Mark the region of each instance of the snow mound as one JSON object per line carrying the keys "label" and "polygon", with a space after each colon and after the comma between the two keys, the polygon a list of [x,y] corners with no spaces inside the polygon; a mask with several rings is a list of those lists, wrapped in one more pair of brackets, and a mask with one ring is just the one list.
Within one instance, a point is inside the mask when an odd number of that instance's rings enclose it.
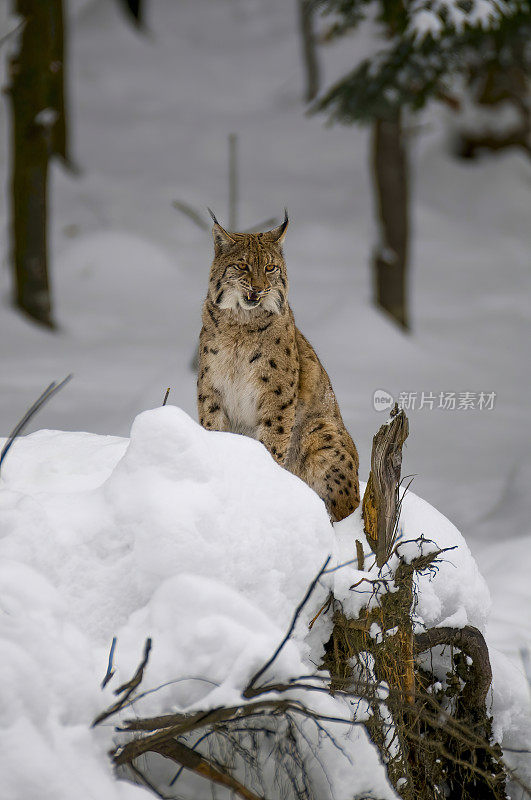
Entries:
{"label": "snow mound", "polygon": [[[411,491],[402,492],[402,501],[398,542],[400,555],[408,561],[421,554],[418,541],[422,536],[426,541],[422,548],[422,553],[449,548],[448,552],[442,553],[435,572],[418,576],[418,604],[416,608],[418,630],[435,626],[463,627],[471,624],[484,632],[490,608],[490,596],[486,583],[480,574],[477,566],[463,537],[454,525],[438,511]],[[331,588],[335,596],[342,601],[347,614],[356,615],[367,599],[366,595],[350,591],[350,586],[365,578],[374,578],[374,560],[365,539],[360,507],[354,514],[334,526],[336,535],[335,548],[335,562],[346,566],[335,572]],[[355,538],[364,543],[364,551],[371,568],[370,572],[361,572],[351,562]]]}
{"label": "snow mound", "polygon": [[[332,528],[322,501],[299,479],[279,467],[261,444],[246,437],[204,430],[180,409],[168,406],[139,414],[133,425],[130,440],[80,433],[41,431],[16,441],[6,461],[0,483],[0,687],[0,771],[8,800],[25,800],[36,795],[61,800],[76,795],[126,799],[147,795],[142,789],[114,781],[107,754],[113,743],[113,725],[90,730],[91,719],[113,702],[112,689],[132,676],[140,660],[145,639],[151,637],[154,644],[141,688],[159,688],[135,704],[135,713],[146,714],[240,702],[242,688],[278,646],[307,587],[330,553],[333,565],[352,559],[354,539],[362,537],[359,513]],[[419,617],[424,624],[473,624],[484,627],[488,598],[486,589],[461,535],[443,516],[410,493],[404,498],[403,527],[408,539],[423,533],[444,547],[457,546],[431,582],[421,581]],[[341,741],[357,769],[330,743],[315,741],[332,777],[332,791],[337,800],[348,800],[354,791],[394,798],[378,758],[362,729],[337,725],[333,735]],[[276,679],[313,673],[320,644],[316,646],[319,624],[307,636],[307,622],[324,601],[330,586],[348,603],[358,602],[348,588],[360,574],[351,565],[326,575],[274,667]],[[319,708],[330,716],[343,716],[342,700],[319,694]],[[106,689],[101,691],[111,640],[116,635],[115,675]],[[500,704],[501,729],[510,729],[512,704],[522,701],[515,692]],[[195,799],[211,796],[207,781],[192,787]],[[331,788],[322,775],[314,777],[326,798]],[[24,741],[23,757],[11,743]]]}
{"label": "snow mound", "polygon": [[[167,406],[140,415],[132,426],[131,441],[82,433],[41,431],[16,441],[2,471],[0,498],[0,631],[2,703],[0,713],[1,767],[8,799],[35,796],[35,785],[47,784],[50,798],[71,797],[73,785],[83,796],[132,797],[139,791],[113,782],[107,756],[112,728],[91,732],[88,726],[97,713],[110,704],[112,687],[129,678],[139,662],[145,637],[153,637],[153,651],[145,676],[146,687],[179,681],[146,699],[145,710],[153,714],[176,705],[186,707],[210,693],[209,703],[239,701],[241,688],[277,647],[300,599],[332,547],[333,531],[322,501],[302,482],[277,466],[262,444],[244,437],[206,431],[176,407]],[[277,667],[286,676],[310,671],[301,642],[286,646]],[[111,639],[117,635],[116,676],[104,694],[100,690]],[[28,747],[23,760],[15,755],[8,743],[23,734]],[[85,764],[75,777],[76,764]]]}
{"label": "snow mound", "polygon": [[302,481],[278,467],[262,444],[246,437],[206,431],[179,409],[168,406],[139,414],[133,425],[129,444],[119,438],[45,431],[22,438],[14,445],[3,471],[1,507],[8,535],[4,535],[0,547],[5,558],[21,559],[52,582],[67,602],[70,619],[105,644],[130,614],[147,603],[163,581],[183,572],[219,579],[250,599],[282,627],[287,626],[297,603],[332,547],[333,533],[323,503]]}

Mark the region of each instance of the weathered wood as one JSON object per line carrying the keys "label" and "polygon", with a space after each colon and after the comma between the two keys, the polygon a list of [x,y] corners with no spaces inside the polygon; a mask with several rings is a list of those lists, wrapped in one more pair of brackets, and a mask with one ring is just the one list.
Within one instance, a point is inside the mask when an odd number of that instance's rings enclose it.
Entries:
{"label": "weathered wood", "polygon": [[432,628],[414,637],[414,646],[415,654],[419,654],[439,645],[447,645],[458,648],[470,658],[472,662],[469,668],[469,679],[465,681],[465,686],[461,694],[461,703],[470,709],[483,707],[492,681],[492,672],[487,645],[481,632],[473,626],[466,626],[461,629],[443,627],[439,628]]}
{"label": "weathered wood", "polygon": [[[444,778],[449,800],[459,800],[464,797],[470,800],[507,800],[506,780],[507,776],[500,746],[492,741],[492,723],[487,705],[487,695],[491,685],[492,673],[487,645],[480,631],[471,625],[461,629],[447,628],[433,628],[414,636],[415,655],[419,655],[437,646],[447,646],[452,648],[453,671],[447,674],[450,691],[455,690],[452,713],[444,719],[436,705],[434,722],[424,732],[425,737],[439,747],[444,756]],[[417,706],[424,702],[428,708],[433,699],[424,695]]]}
{"label": "weathered wood", "polygon": [[[365,531],[370,545],[376,555],[377,566],[381,567],[388,559],[395,541],[398,511],[398,489],[400,482],[402,455],[402,448],[409,432],[408,420],[403,410],[399,411],[396,403],[389,419],[374,436],[371,455],[371,468],[362,506],[362,513]],[[400,642],[399,654],[400,672],[396,679],[396,688],[402,692],[406,703],[413,704],[415,692],[413,643],[413,634],[409,611],[409,607],[413,599],[412,588],[413,577],[411,571],[402,576],[397,572],[396,580],[400,593],[406,597],[406,606],[405,611],[398,620],[399,626],[398,638]],[[387,619],[383,623],[390,626],[394,624]]]}
{"label": "weathered wood", "polygon": [[378,566],[382,566],[388,558],[394,540],[397,518],[398,487],[400,482],[402,455],[402,448],[409,432],[408,420],[403,410],[399,411],[396,403],[389,421],[383,424],[373,439],[371,458],[371,468],[362,506],[362,513],[365,530],[369,543],[376,555]]}
{"label": "weathered wood", "polygon": [[[413,601],[413,570],[401,562],[396,571],[394,581],[397,589],[395,593],[383,592],[376,610],[368,614],[367,622],[376,622],[382,631],[396,629],[396,634],[388,638],[385,646],[375,646],[367,633],[363,634],[361,646],[374,654],[375,672],[380,680],[384,680],[401,701],[389,704],[399,744],[398,754],[390,758],[388,765],[389,777],[397,789],[399,777],[406,777],[406,782],[399,792],[406,800],[413,800],[412,788],[414,783],[415,755],[405,736],[410,720],[409,715],[415,704],[415,669],[411,612]],[[371,455],[371,468],[362,506],[362,513],[365,531],[379,567],[383,566],[389,558],[395,542],[398,516],[398,489],[400,482],[403,445],[409,433],[408,419],[396,403],[389,419],[374,436]],[[383,753],[387,747],[383,733],[385,726],[378,707],[374,706],[372,723],[368,728],[370,736]]]}
{"label": "weathered wood", "polygon": [[356,552],[357,558],[358,570],[363,571],[364,567],[364,553],[362,544],[357,538],[355,543],[356,547]]}
{"label": "weathered wood", "polygon": [[189,770],[215,783],[231,789],[234,794],[246,800],[264,800],[263,796],[255,794],[239,781],[229,774],[229,772],[181,742],[174,739],[169,739],[161,742],[152,749],[156,752]]}

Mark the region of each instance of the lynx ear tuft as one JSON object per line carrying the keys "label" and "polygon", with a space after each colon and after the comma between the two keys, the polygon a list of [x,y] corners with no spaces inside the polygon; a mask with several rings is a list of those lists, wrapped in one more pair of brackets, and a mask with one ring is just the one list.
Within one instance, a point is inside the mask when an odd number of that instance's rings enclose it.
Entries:
{"label": "lynx ear tuft", "polygon": [[288,216],[287,209],[285,209],[285,214],[283,222],[277,227],[269,231],[268,233],[271,239],[280,245],[282,245],[286,234],[289,221]]}
{"label": "lynx ear tuft", "polygon": [[212,231],[214,240],[215,252],[217,254],[222,252],[235,243],[235,241],[218,222],[212,210],[209,207],[208,210],[213,220],[214,224]]}
{"label": "lynx ear tuft", "polygon": [[212,211],[208,206],[207,209],[214,223],[215,224],[219,224],[215,215],[213,211]]}

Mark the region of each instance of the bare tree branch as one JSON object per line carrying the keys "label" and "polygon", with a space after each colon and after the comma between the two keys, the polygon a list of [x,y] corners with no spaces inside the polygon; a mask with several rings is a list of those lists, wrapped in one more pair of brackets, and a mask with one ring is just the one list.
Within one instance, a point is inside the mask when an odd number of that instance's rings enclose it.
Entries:
{"label": "bare tree branch", "polygon": [[19,436],[30,421],[37,412],[56,394],[72,379],[71,373],[57,385],[54,381],[50,384],[33,404],[19,421],[10,434],[0,454],[0,468],[4,460],[15,439]]}
{"label": "bare tree branch", "polygon": [[293,616],[289,629],[281,642],[269,660],[254,674],[245,690],[243,692],[243,697],[248,698],[255,696],[256,692],[255,685],[260,678],[274,662],[289,639],[294,629],[299,616],[314,590],[319,580],[325,571],[331,557],[332,556],[328,556],[320,570],[310,585],[304,597],[297,607]]}
{"label": "bare tree branch", "polygon": [[93,728],[109,717],[114,714],[122,708],[142,680],[144,670],[147,664],[152,644],[151,638],[147,638],[145,644],[143,658],[131,680],[117,688],[114,692],[115,695],[119,695],[125,692],[124,696],[109,708],[96,717],[92,724]]}
{"label": "bare tree branch", "polygon": [[438,645],[450,645],[459,648],[473,660],[470,666],[471,679],[467,681],[462,693],[462,700],[470,707],[483,705],[492,681],[492,672],[487,645],[481,632],[473,626],[466,626],[461,629],[443,627],[430,629],[414,636],[414,653],[419,654]]}
{"label": "bare tree branch", "polygon": [[113,664],[115,648],[116,648],[117,638],[113,637],[109,654],[108,660],[108,664],[106,673],[102,681],[101,687],[103,690],[113,676],[115,672],[114,666]]}
{"label": "bare tree branch", "polygon": [[219,766],[215,765],[208,759],[184,744],[174,739],[167,739],[152,747],[153,751],[182,765],[186,769],[204,777],[213,782],[227,787],[246,800],[265,800],[265,798],[257,795]]}

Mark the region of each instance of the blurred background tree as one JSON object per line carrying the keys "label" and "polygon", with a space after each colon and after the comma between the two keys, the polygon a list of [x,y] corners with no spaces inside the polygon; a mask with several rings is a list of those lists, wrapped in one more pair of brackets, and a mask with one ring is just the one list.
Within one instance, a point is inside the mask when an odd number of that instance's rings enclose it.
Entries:
{"label": "blurred background tree", "polygon": [[[406,331],[411,327],[408,300],[409,173],[404,132],[404,115],[417,113],[431,99],[442,100],[457,108],[461,104],[452,96],[456,77],[462,76],[476,95],[477,102],[496,102],[509,96],[520,111],[523,121],[506,141],[513,144],[515,138],[529,148],[529,114],[527,99],[531,57],[526,43],[530,33],[529,4],[526,0],[503,2],[496,0],[446,0],[419,0],[406,5],[399,0],[316,0],[324,13],[334,17],[326,38],[332,40],[351,32],[367,20],[376,20],[382,46],[331,87],[316,105],[316,109],[328,112],[331,120],[348,124],[368,122],[372,127],[372,168],[379,234],[373,257],[374,301]],[[475,141],[463,135],[460,150],[463,154],[483,144],[481,136]],[[498,148],[490,136],[492,149]]]}
{"label": "blurred background tree", "polygon": [[305,86],[304,98],[306,102],[311,102],[317,96],[320,86],[320,71],[317,53],[317,45],[314,16],[315,14],[315,3],[311,0],[297,0],[300,34],[304,69],[306,85]]}
{"label": "blurred background tree", "polygon": [[[8,90],[12,108],[12,178],[11,209],[13,288],[13,303],[37,322],[49,328],[55,328],[48,264],[48,181],[49,163],[56,156],[69,168],[74,169],[69,155],[68,130],[65,96],[66,70],[65,26],[63,0],[15,0],[12,10],[21,21],[19,34],[13,37],[16,43],[9,64],[10,85]],[[143,27],[145,9],[142,0],[119,0],[129,20],[139,28]]]}
{"label": "blurred background tree", "polygon": [[65,59],[63,5],[61,0],[16,0],[13,11],[22,19],[21,29],[9,66],[12,114],[12,262],[14,273],[14,304],[38,322],[53,329],[54,323],[48,273],[47,220],[47,198],[48,166],[51,159],[57,157],[69,164],[67,117],[65,109]]}
{"label": "blurred background tree", "polygon": [[144,15],[145,9],[143,0],[119,0],[119,2],[126,14],[133,23],[135,25],[140,28],[144,26]]}
{"label": "blurred background tree", "polygon": [[481,47],[477,46],[473,30],[464,34],[463,51],[467,65],[464,72],[464,83],[451,106],[457,113],[456,134],[454,144],[455,155],[462,158],[475,158],[482,149],[496,152],[514,147],[520,148],[531,156],[531,106],[529,101],[531,68],[531,12],[521,4],[511,16],[504,16],[497,27],[482,36]]}

